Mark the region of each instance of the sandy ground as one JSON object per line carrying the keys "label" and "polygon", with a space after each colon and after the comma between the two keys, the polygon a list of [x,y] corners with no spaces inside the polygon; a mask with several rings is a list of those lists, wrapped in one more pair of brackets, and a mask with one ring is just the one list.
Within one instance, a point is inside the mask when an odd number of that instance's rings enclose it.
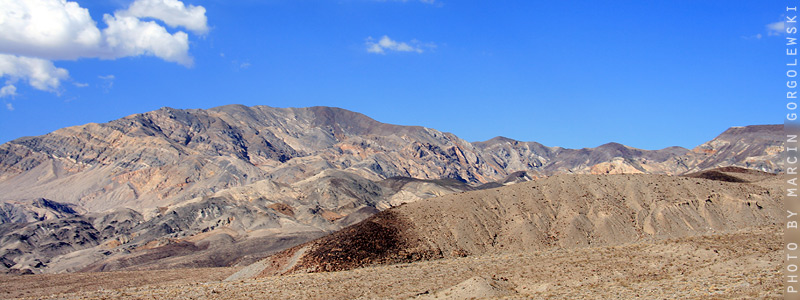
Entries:
{"label": "sandy ground", "polygon": [[146,271],[124,271],[89,273],[44,274],[19,276],[7,275],[0,275],[0,298],[5,299],[22,297],[37,298],[55,294],[91,292],[101,290],[112,290],[151,285],[185,284],[197,282],[203,282],[220,281],[239,269],[237,268],[198,268],[194,269],[181,269]]}
{"label": "sandy ground", "polygon": [[619,246],[507,253],[372,267],[339,272],[293,275],[250,280],[222,282],[224,278],[233,273],[234,269],[205,269],[150,272],[126,272],[0,277],[0,295],[58,299],[410,299],[461,299],[475,297],[521,299],[746,299],[781,298],[781,280],[782,234],[779,227],[763,227],[729,233],[696,236]]}

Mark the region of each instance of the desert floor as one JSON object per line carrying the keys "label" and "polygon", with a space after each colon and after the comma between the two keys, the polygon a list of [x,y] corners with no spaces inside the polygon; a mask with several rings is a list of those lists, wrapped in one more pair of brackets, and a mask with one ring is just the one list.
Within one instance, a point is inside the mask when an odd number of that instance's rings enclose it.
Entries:
{"label": "desert floor", "polygon": [[155,271],[90,273],[54,275],[0,276],[0,296],[7,298],[21,297],[57,299],[349,299],[469,298],[598,299],[730,299],[781,298],[781,281],[782,233],[779,227],[745,229],[737,232],[688,237],[610,247],[553,250],[525,253],[508,253],[372,267],[340,272],[291,275],[252,280],[224,281],[236,268],[194,269]]}

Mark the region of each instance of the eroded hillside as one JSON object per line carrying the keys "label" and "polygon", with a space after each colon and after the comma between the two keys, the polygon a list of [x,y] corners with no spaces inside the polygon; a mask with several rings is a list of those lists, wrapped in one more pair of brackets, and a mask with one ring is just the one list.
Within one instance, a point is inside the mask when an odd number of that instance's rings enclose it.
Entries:
{"label": "eroded hillside", "polygon": [[[756,182],[732,182],[701,178],[637,174],[633,175],[558,175],[539,180],[499,188],[459,193],[407,204],[385,211],[355,225],[307,244],[300,245],[269,258],[262,276],[302,272],[333,271],[378,264],[498,253],[618,245],[643,241],[727,232],[774,225],[782,213],[777,178],[768,174],[761,175]],[[297,252],[302,252],[298,259],[286,260]]]}

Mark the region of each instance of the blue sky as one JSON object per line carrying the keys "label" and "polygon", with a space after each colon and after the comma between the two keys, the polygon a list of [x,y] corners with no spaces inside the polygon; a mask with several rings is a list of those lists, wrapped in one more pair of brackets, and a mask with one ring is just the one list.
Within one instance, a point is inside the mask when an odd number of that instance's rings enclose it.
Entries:
{"label": "blue sky", "polygon": [[[784,1],[554,1],[342,0],[338,1],[270,0],[136,0],[62,2],[58,0],[4,0],[13,4],[0,9],[0,16],[14,13],[14,9],[31,11],[69,9],[88,13],[88,17],[57,28],[85,28],[91,41],[79,44],[69,39],[59,42],[27,40],[29,36],[0,38],[0,96],[0,143],[24,136],[39,135],[67,126],[104,122],[166,106],[177,108],[209,108],[233,103],[279,107],[334,106],[360,112],[386,124],[419,125],[453,133],[469,141],[486,140],[499,135],[521,140],[571,148],[594,147],[611,141],[649,150],[676,145],[689,148],[699,145],[732,126],[781,123],[784,86],[784,36],[773,29],[786,9]],[[145,31],[147,23],[164,30],[155,43],[115,45],[111,41]],[[33,64],[54,72],[50,81],[36,81],[22,68]],[[26,29],[48,31],[51,27],[19,23]],[[170,6],[177,9],[165,15],[158,8]],[[120,24],[133,19],[130,32]]]}

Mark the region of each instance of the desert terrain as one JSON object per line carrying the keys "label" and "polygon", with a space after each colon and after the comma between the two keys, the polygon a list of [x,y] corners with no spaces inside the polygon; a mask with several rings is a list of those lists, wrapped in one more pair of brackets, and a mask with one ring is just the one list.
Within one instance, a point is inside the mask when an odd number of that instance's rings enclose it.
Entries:
{"label": "desert terrain", "polygon": [[497,188],[456,193],[391,208],[337,232],[271,255],[244,267],[47,274],[0,277],[0,295],[4,298],[46,299],[522,299],[768,299],[781,297],[782,228],[777,223],[782,207],[778,198],[781,179],[776,175],[738,168],[723,168],[681,176],[647,175],[559,175]]}
{"label": "desert terrain", "polygon": [[[673,147],[646,151],[612,142],[592,148],[570,149],[498,137],[482,142],[468,142],[455,135],[430,128],[384,124],[357,112],[331,107],[286,108],[228,105],[205,110],[164,108],[107,122],[64,128],[41,136],[20,138],[0,145],[0,274],[51,274],[94,271],[133,271],[188,268],[242,267],[350,226],[388,209],[440,197],[455,197],[480,190],[490,193],[499,188],[566,174],[605,174],[684,175],[728,166],[775,174],[781,171],[782,125],[759,125],[729,128],[715,138],[692,149]],[[484,225],[491,234],[476,244],[474,234],[455,230],[461,242],[470,241],[471,245],[452,244],[454,236],[437,227],[419,246],[418,258],[448,257],[454,253],[477,255],[497,247],[534,250],[576,242],[582,246],[611,245],[618,236],[610,233],[619,228],[619,241],[628,241],[646,231],[649,235],[661,225],[689,218],[691,226],[680,229],[689,233],[733,221],[731,229],[741,229],[738,219],[716,215],[731,212],[740,217],[763,220],[761,212],[749,215],[752,210],[722,198],[739,196],[707,191],[676,195],[655,191],[660,197],[694,195],[688,209],[667,207],[673,204],[640,197],[634,190],[656,190],[656,181],[647,185],[625,181],[628,186],[607,190],[596,184],[560,205],[557,198],[523,189],[497,196],[514,202],[507,207],[466,199],[469,210],[453,210],[468,214],[473,219],[453,220],[453,215],[410,214],[426,224],[436,224],[440,216],[453,226],[462,224],[467,231]],[[482,205],[506,210],[501,222],[484,222],[496,216],[478,207]],[[551,180],[539,190],[565,191],[570,186]],[[422,222],[403,235],[422,235],[427,233]],[[607,202],[622,194],[630,205]],[[400,221],[408,223],[407,208],[399,208]],[[435,212],[447,211],[435,205],[417,210]],[[593,207],[586,206],[594,196],[603,200]],[[530,202],[518,202],[517,196],[531,196]],[[669,188],[679,188],[680,182],[670,180]],[[662,220],[644,217],[661,213]],[[602,230],[588,230],[595,225],[608,227]],[[512,209],[517,213],[532,219],[511,216]],[[513,241],[517,232],[523,240]]]}
{"label": "desert terrain", "polygon": [[231,281],[222,281],[235,270],[228,268],[128,272],[80,273],[76,274],[9,276],[0,277],[0,294],[4,298],[47,299],[461,299],[474,298],[541,299],[774,299],[782,298],[780,280],[782,233],[777,225],[720,234],[709,234],[616,246],[503,253],[377,266],[337,272],[310,273]]}

